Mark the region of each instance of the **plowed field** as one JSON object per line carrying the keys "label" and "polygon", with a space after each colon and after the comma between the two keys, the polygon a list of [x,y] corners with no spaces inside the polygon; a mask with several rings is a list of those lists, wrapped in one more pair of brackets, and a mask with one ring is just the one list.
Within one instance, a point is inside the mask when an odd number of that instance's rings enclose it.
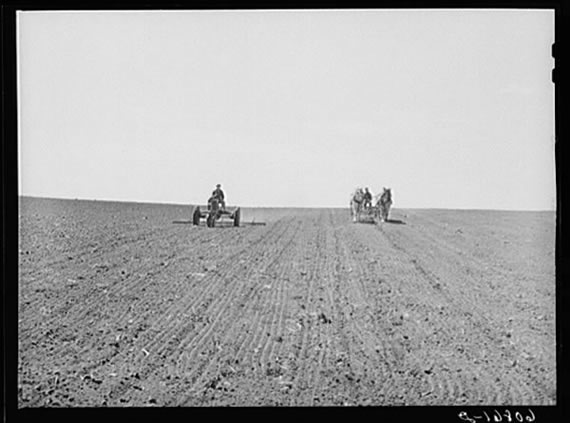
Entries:
{"label": "plowed field", "polygon": [[[340,405],[553,405],[556,397],[555,322],[555,213],[428,210],[393,210],[392,221],[379,225],[351,223],[348,209],[243,209],[242,227],[222,226],[214,228],[172,223],[191,216],[191,207],[141,204],[21,198],[20,202],[18,406],[241,406],[264,405],[299,406]],[[253,220],[267,225],[248,225]]]}

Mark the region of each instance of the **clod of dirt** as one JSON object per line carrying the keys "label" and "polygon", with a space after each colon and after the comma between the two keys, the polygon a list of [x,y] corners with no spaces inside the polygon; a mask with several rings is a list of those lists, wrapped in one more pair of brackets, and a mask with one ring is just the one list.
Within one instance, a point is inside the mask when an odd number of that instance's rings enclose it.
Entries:
{"label": "clod of dirt", "polygon": [[323,323],[328,324],[332,323],[332,320],[326,316],[322,311],[318,316],[319,321]]}

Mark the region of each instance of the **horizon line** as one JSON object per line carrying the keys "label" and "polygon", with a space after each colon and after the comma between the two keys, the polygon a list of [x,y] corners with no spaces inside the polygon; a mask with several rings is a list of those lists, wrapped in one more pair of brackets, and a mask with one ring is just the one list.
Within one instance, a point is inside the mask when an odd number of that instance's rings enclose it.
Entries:
{"label": "horizon line", "polygon": [[[157,202],[137,200],[98,199],[94,198],[80,198],[58,197],[50,197],[30,195],[23,195],[19,194],[18,198],[27,198],[53,200],[78,201],[104,202],[113,203],[128,203],[137,204],[160,205],[183,206],[201,206],[206,204],[196,203]],[[470,211],[501,211],[524,212],[556,212],[558,209],[509,209],[499,208],[495,209],[487,208],[461,207],[416,207],[412,206],[402,207],[393,207],[393,209],[397,209],[404,210],[408,209],[413,210],[447,210]],[[277,209],[343,209],[350,208],[347,206],[283,206],[285,205],[272,206],[238,205],[242,208],[254,208]]]}

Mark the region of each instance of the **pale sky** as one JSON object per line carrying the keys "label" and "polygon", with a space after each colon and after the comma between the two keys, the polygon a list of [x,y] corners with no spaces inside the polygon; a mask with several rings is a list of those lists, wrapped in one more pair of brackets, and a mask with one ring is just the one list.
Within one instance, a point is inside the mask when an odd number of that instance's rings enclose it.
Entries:
{"label": "pale sky", "polygon": [[395,208],[451,208],[555,210],[554,111],[551,46],[554,41],[554,10],[406,10],[59,12],[19,12],[19,193],[30,196],[188,204],[205,203],[216,183],[221,183],[230,206],[346,207],[355,186],[368,186],[375,195],[385,186],[392,188]]}

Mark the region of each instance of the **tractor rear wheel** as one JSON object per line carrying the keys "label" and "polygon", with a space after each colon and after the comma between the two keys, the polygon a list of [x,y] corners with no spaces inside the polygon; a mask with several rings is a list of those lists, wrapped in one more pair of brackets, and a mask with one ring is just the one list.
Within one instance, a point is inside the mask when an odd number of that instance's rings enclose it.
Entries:
{"label": "tractor rear wheel", "polygon": [[240,223],[241,213],[241,211],[239,207],[234,213],[234,217],[233,224],[234,227],[239,227]]}
{"label": "tractor rear wheel", "polygon": [[194,210],[192,219],[193,225],[199,225],[201,216],[200,208],[198,207],[197,206]]}

